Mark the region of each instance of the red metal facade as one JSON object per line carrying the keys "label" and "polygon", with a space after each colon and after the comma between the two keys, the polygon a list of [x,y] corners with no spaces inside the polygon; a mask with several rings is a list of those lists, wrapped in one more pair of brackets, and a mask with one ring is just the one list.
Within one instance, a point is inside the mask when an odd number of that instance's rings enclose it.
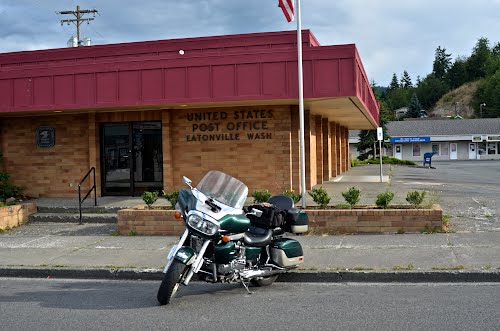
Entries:
{"label": "red metal facade", "polygon": [[[15,112],[33,112],[64,109],[94,109],[157,106],[168,108],[186,104],[203,103],[243,102],[297,99],[297,57],[295,45],[295,31],[158,41],[0,54],[0,113]],[[355,45],[320,46],[310,31],[305,30],[303,38],[304,95],[305,99],[346,97],[357,97],[377,123],[379,107],[375,99]],[[184,50],[184,55],[179,55],[179,50]]]}

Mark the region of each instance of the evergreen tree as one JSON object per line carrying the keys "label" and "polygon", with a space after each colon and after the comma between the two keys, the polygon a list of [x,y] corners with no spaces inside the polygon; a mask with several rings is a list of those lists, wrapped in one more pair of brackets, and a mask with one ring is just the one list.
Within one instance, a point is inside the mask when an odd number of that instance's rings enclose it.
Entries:
{"label": "evergreen tree", "polygon": [[467,74],[466,63],[467,59],[458,57],[452,65],[446,74],[446,81],[450,88],[456,88],[464,84],[467,80]]}
{"label": "evergreen tree", "polygon": [[474,48],[472,54],[469,58],[466,63],[467,81],[472,81],[486,76],[486,70],[485,66],[491,54],[491,51],[489,47],[489,40],[483,37],[479,39]]}
{"label": "evergreen tree", "polygon": [[479,113],[479,104],[485,103],[487,106],[483,108],[482,116],[491,118],[496,117],[494,118],[500,117],[500,69],[493,75],[488,77],[481,82],[479,87],[474,96],[474,104],[477,111]]}
{"label": "evergreen tree", "polygon": [[500,56],[500,42],[497,42],[494,46],[491,51],[494,56]]}
{"label": "evergreen tree", "polygon": [[412,88],[413,86],[410,75],[408,73],[405,69],[404,72],[401,78],[400,87],[406,89]]}
{"label": "evergreen tree", "polygon": [[388,91],[393,91],[399,88],[400,86],[397,78],[396,73],[393,73],[392,79],[390,84],[388,88],[390,90]]}
{"label": "evergreen tree", "polygon": [[440,79],[444,79],[447,72],[450,68],[451,64],[451,60],[450,58],[451,54],[446,54],[446,49],[439,46],[436,50],[435,53],[435,57],[433,65],[433,73],[435,77]]}
{"label": "evergreen tree", "polygon": [[[365,159],[369,157],[375,158],[377,153],[374,147],[377,149],[378,147],[377,130],[362,130],[359,135],[360,140],[357,145],[357,149],[360,153],[360,159]],[[392,113],[385,101],[379,99],[380,107],[379,126],[383,128],[383,132],[384,136],[383,139],[384,141],[390,138],[387,133],[386,125],[391,117]],[[383,146],[384,146],[389,145],[383,141]]]}
{"label": "evergreen tree", "polygon": [[445,81],[437,78],[433,74],[429,74],[428,76],[423,79],[421,83],[416,90],[417,96],[423,109],[429,109],[444,95],[449,91],[449,87]]}
{"label": "evergreen tree", "polygon": [[406,113],[406,117],[411,118],[420,118],[421,116],[421,110],[422,108],[416,93],[413,93],[410,102],[408,106],[408,112]]}

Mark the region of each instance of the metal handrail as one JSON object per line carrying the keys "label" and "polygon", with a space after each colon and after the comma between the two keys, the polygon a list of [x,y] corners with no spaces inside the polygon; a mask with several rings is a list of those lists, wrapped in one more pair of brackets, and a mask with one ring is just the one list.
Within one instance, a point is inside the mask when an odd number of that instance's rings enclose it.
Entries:
{"label": "metal handrail", "polygon": [[[92,167],[87,173],[84,177],[79,183],[78,186],[79,206],[79,216],[80,216],[79,220],[79,224],[82,224],[82,204],[94,189],[94,201],[96,207],[97,205],[96,184],[95,167]],[[83,199],[81,199],[81,186],[82,184],[93,171],[93,186],[87,193]]]}

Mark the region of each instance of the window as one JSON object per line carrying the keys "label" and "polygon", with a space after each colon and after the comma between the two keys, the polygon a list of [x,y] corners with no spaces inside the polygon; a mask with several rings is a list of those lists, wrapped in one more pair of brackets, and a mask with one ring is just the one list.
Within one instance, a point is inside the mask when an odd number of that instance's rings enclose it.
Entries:
{"label": "window", "polygon": [[445,155],[445,156],[449,155],[449,144],[447,143],[442,143],[441,146],[441,155]]}
{"label": "window", "polygon": [[420,143],[414,143],[412,147],[413,147],[413,156],[418,156],[422,155],[420,153]]}
{"label": "window", "polygon": [[434,153],[434,154],[439,156],[440,154],[440,145],[438,144],[432,144],[432,153]]}
{"label": "window", "polygon": [[480,142],[482,143],[478,143],[478,151],[479,155],[486,155],[487,153],[486,147],[486,143],[484,142]]}
{"label": "window", "polygon": [[497,152],[497,143],[488,143],[487,146],[488,155],[495,155]]}

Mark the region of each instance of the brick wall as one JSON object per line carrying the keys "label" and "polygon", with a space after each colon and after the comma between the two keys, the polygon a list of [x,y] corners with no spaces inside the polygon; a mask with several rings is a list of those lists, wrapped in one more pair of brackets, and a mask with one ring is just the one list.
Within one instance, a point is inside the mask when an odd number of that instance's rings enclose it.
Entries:
{"label": "brick wall", "polygon": [[[442,229],[442,208],[435,204],[431,209],[380,209],[310,210],[306,210],[309,217],[309,230],[311,234],[370,233],[419,233],[426,230]],[[143,210],[125,209],[118,212],[118,229],[121,235],[127,235],[132,231],[142,235],[181,235],[185,229],[183,221],[174,218],[174,210]]]}
{"label": "brick wall", "polygon": [[37,212],[37,208],[35,203],[24,203],[24,204],[2,207],[0,207],[0,229],[4,230],[8,228],[13,228],[21,225],[27,222],[30,215]]}
{"label": "brick wall", "polygon": [[[5,170],[11,174],[14,184],[24,187],[26,195],[34,197],[76,197],[78,182],[92,166],[96,168],[97,192],[101,196],[100,133],[103,123],[162,121],[163,171],[164,188],[168,191],[182,187],[181,178],[187,176],[197,183],[207,171],[215,169],[226,172],[240,179],[247,184],[251,192],[258,189],[268,189],[275,193],[280,193],[286,189],[293,189],[300,193],[300,165],[299,114],[296,106],[269,106],[265,106],[195,109],[94,112],[83,114],[63,114],[17,118],[5,118],[1,120],[0,140]],[[347,131],[324,118],[305,110],[306,190],[347,170],[345,139]],[[37,148],[35,130],[42,125],[55,128],[56,143],[53,148]],[[223,118],[208,118],[214,114],[224,114]],[[90,180],[83,185],[84,190],[90,189]],[[203,140],[203,136],[219,138]]]}
{"label": "brick wall", "polygon": [[[275,194],[291,187],[290,174],[291,170],[290,155],[290,108],[286,106],[260,106],[258,107],[247,107],[196,109],[176,110],[171,113],[171,131],[173,184],[175,188],[183,187],[181,180],[182,176],[187,176],[196,184],[209,170],[219,170],[229,174],[243,181],[249,188],[250,192],[259,189],[269,189]],[[256,136],[260,139],[249,139]]]}
{"label": "brick wall", "polygon": [[[41,117],[7,118],[2,119],[1,132],[1,149],[4,156],[4,170],[9,173],[14,184],[25,188],[25,194],[34,197],[44,196],[49,197],[76,196],[78,183],[89,168],[88,114],[79,115],[50,115]],[[36,142],[36,129],[42,126],[47,126],[55,128],[55,146],[51,148],[38,148]]]}

